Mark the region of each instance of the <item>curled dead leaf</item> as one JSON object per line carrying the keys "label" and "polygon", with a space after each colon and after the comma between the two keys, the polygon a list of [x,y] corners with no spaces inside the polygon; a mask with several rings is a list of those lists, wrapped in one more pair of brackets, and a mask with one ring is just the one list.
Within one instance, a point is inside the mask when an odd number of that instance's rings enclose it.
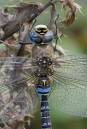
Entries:
{"label": "curled dead leaf", "polygon": [[60,0],[61,3],[63,8],[66,9],[67,7],[68,11],[69,12],[67,12],[65,20],[61,22],[67,26],[71,25],[75,20],[76,14],[77,11],[81,12],[81,6],[75,2],[73,1],[75,0]]}

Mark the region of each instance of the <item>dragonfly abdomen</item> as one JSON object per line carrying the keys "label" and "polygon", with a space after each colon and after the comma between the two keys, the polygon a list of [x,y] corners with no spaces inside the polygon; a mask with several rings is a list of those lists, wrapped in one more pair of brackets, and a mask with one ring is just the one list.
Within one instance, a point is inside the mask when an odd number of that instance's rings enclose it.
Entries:
{"label": "dragonfly abdomen", "polygon": [[41,123],[42,129],[52,129],[51,120],[49,110],[48,99],[48,95],[41,95]]}
{"label": "dragonfly abdomen", "polygon": [[41,79],[40,77],[36,86],[36,89],[37,93],[40,98],[41,108],[41,123],[42,129],[52,129],[51,120],[49,111],[48,96],[51,91],[51,88],[49,80],[47,77],[41,77]]}
{"label": "dragonfly abdomen", "polygon": [[48,95],[51,90],[51,87],[47,87],[49,88],[37,88],[38,95]]}

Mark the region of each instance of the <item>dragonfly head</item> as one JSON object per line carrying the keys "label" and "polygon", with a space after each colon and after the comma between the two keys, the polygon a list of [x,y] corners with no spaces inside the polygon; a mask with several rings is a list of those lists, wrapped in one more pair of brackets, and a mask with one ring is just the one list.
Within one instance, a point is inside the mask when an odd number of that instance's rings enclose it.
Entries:
{"label": "dragonfly head", "polygon": [[41,35],[43,35],[47,33],[48,31],[48,29],[46,25],[38,25],[36,26],[35,27],[35,32]]}

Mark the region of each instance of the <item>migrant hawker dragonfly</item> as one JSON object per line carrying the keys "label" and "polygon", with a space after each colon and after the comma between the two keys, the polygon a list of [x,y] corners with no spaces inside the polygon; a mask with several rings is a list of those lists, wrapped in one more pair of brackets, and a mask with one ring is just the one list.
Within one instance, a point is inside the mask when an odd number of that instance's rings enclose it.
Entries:
{"label": "migrant hawker dragonfly", "polygon": [[86,104],[87,98],[87,56],[85,55],[70,54],[68,51],[65,55],[60,50],[56,52],[54,50],[51,44],[48,45],[46,44],[42,45],[34,45],[32,48],[32,56],[30,57],[5,57],[0,58],[0,116],[1,120],[5,123],[11,123],[11,121],[20,117],[23,118],[21,117],[27,116],[30,112],[31,114],[35,112],[37,108],[37,104],[38,99],[40,99],[41,111],[41,121],[42,129],[47,128],[51,129],[52,128],[49,111],[48,101],[49,99],[49,102],[53,101],[53,104],[54,103],[52,107],[72,115],[83,117],[87,117],[87,102]]}

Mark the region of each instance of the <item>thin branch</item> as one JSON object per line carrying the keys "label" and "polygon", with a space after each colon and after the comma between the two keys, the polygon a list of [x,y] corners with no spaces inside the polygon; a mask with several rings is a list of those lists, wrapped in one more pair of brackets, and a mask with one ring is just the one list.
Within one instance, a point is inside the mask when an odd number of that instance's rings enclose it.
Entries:
{"label": "thin branch", "polygon": [[25,22],[29,22],[30,23],[38,16],[46,9],[54,3],[58,2],[56,1],[58,0],[52,0],[50,1],[46,4],[45,5],[33,4],[29,4],[29,7],[28,5],[26,9],[24,5],[24,8],[22,7],[21,13],[20,13],[16,16],[14,20],[9,21],[7,24],[2,27],[4,31],[4,35],[1,39],[1,40],[5,40],[9,37],[13,35],[14,33],[18,32],[20,28],[20,24],[24,23]]}

